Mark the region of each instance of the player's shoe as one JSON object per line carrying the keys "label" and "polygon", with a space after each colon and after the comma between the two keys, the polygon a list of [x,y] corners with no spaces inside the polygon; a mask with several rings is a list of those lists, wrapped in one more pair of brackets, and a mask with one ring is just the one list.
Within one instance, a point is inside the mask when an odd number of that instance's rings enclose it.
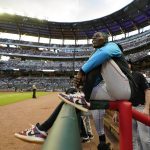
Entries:
{"label": "player's shoe", "polygon": [[100,142],[100,143],[97,148],[99,149],[97,150],[111,150],[111,144],[110,143]]}
{"label": "player's shoe", "polygon": [[15,137],[16,137],[22,140],[30,142],[39,143],[43,143],[45,140],[47,136],[47,133],[43,131],[40,131],[37,126],[37,125],[34,126],[33,124],[32,127],[23,131],[16,133],[15,132]]}
{"label": "player's shoe", "polygon": [[90,140],[94,139],[94,135],[90,132],[87,133],[90,139]]}
{"label": "player's shoe", "polygon": [[81,137],[81,142],[84,143],[89,143],[90,141],[90,140],[89,136],[83,136],[85,137]]}
{"label": "player's shoe", "polygon": [[60,93],[58,97],[63,101],[73,106],[82,111],[88,112],[86,111],[88,111],[90,107],[90,103],[87,102],[84,97],[84,94],[83,94],[79,92],[78,92],[74,94],[70,94]]}

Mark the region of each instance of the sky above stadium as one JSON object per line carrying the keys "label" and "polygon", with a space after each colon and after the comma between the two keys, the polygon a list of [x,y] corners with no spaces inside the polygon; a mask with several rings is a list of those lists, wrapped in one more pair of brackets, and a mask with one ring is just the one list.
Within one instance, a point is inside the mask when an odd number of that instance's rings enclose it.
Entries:
{"label": "sky above stadium", "polygon": [[0,13],[5,12],[12,14],[16,14],[36,18],[45,19],[50,21],[63,22],[74,22],[90,20],[102,17],[110,14],[122,8],[133,1],[134,0],[0,0]]}

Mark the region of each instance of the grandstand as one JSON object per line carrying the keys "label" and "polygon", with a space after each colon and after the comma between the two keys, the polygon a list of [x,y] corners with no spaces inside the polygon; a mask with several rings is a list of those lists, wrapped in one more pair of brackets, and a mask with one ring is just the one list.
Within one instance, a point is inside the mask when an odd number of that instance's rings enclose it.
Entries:
{"label": "grandstand", "polygon": [[[110,15],[97,19],[83,22],[61,23],[39,20],[35,18],[24,17],[16,15],[2,14],[0,16],[0,31],[10,33],[19,34],[20,39],[17,40],[6,38],[0,38],[0,56],[8,56],[11,58],[7,61],[0,60],[1,80],[0,84],[1,89],[7,90],[11,90],[15,89],[15,84],[20,78],[20,82],[26,78],[28,85],[24,86],[24,84],[16,85],[20,88],[24,90],[28,90],[31,85],[30,83],[37,84],[41,85],[37,87],[41,90],[52,90],[52,87],[44,86],[43,81],[45,77],[49,79],[51,85],[55,85],[53,84],[51,79],[59,76],[60,80],[65,77],[67,82],[70,77],[70,81],[67,83],[71,83],[71,78],[75,73],[75,71],[79,70],[85,60],[87,60],[93,51],[91,43],[89,43],[94,32],[99,31],[104,31],[108,33],[110,37],[110,41],[112,40],[122,45],[127,59],[131,59],[135,64],[136,69],[144,71],[149,76],[149,68],[150,64],[149,60],[150,42],[150,30],[143,31],[144,27],[149,25],[149,13],[150,5],[148,0],[140,1],[142,0],[135,0],[130,4],[118,11]],[[39,42],[41,37],[47,38],[51,39],[52,38],[62,39],[63,43],[62,44],[44,43]],[[35,36],[40,35],[38,38],[38,42],[25,41],[21,40],[21,36],[23,34]],[[75,45],[70,45],[64,44],[65,39],[70,39],[75,41]],[[77,44],[77,41],[81,39],[87,39],[87,44]],[[138,32],[138,34],[130,36],[126,36],[132,31],[136,29]],[[118,40],[114,40],[115,36],[120,34],[124,34],[124,37]],[[38,80],[34,80],[31,82],[32,78],[38,78],[42,78],[41,83],[37,83]],[[62,90],[61,81],[57,89]],[[70,84],[66,84],[68,85],[64,88],[68,88]],[[47,81],[45,79],[45,84]]]}
{"label": "grandstand", "polygon": [[[0,38],[0,58],[3,56],[8,56],[10,60],[6,61],[1,59],[0,62],[0,91],[15,91],[16,89],[26,91],[30,91],[33,84],[35,84],[40,91],[63,91],[72,85],[72,78],[92,53],[93,49],[90,41],[94,32],[103,31],[109,34],[110,40],[122,45],[124,50],[125,56],[133,62],[135,70],[139,70],[147,76],[149,83],[150,73],[150,29],[145,30],[143,29],[150,25],[150,0],[134,0],[134,1],[120,10],[107,16],[100,18],[88,21],[67,23],[63,22],[61,23],[44,20],[39,20],[35,18],[23,17],[24,16],[5,14],[0,14],[0,32],[4,33],[18,34],[20,38],[17,41],[16,39]],[[21,40],[21,36],[25,34],[26,35],[38,37],[38,42],[25,41]],[[50,42],[53,39],[62,39],[62,44],[46,43],[40,42],[40,38],[48,38]],[[118,137],[118,129],[116,125],[114,126],[111,124],[112,131],[115,136]],[[109,117],[113,115],[108,111],[107,115],[104,121],[106,125],[110,121]],[[74,40],[74,45],[63,44],[66,39],[70,40]],[[85,39],[87,40],[87,44],[77,44],[77,41]],[[137,30],[137,34],[128,37],[129,32]],[[116,36],[121,34],[125,35],[120,39],[115,39]]]}

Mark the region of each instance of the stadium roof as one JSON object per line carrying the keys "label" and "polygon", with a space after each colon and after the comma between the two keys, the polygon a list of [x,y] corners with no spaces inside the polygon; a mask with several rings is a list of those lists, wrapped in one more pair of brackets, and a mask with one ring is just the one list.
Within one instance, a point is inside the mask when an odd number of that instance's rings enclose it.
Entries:
{"label": "stadium roof", "polygon": [[101,31],[106,32],[112,36],[113,36],[129,32],[138,29],[142,28],[150,24],[150,0],[134,0],[134,1],[120,10],[107,16],[101,18],[88,21],[78,22],[73,22],[69,23],[63,22],[53,22],[45,20],[41,20],[34,18],[25,17],[16,15],[2,14],[0,14],[0,32],[12,33],[16,34],[25,35],[29,35],[33,36],[49,38],[56,39],[91,39],[92,36],[94,32]]}

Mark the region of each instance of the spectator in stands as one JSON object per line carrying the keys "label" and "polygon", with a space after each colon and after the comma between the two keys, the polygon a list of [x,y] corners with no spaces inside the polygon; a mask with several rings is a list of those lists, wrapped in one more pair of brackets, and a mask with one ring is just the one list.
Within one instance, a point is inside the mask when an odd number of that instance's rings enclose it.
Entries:
{"label": "spectator in stands", "polygon": [[32,98],[36,98],[36,91],[37,89],[35,85],[32,86],[33,93]]}
{"label": "spectator in stands", "polygon": [[[135,96],[135,97],[132,98],[132,104],[133,108],[141,112],[142,112],[147,115],[150,115],[150,88],[147,81],[143,75],[141,73],[137,72],[131,70],[133,77],[135,80],[138,86],[138,90]],[[150,148],[150,127],[149,127],[138,121],[134,119],[132,121],[133,139],[133,150],[149,150]],[[115,113],[113,118],[116,123],[117,117],[117,113]],[[131,61],[128,61],[129,67],[132,68],[132,64]]]}

